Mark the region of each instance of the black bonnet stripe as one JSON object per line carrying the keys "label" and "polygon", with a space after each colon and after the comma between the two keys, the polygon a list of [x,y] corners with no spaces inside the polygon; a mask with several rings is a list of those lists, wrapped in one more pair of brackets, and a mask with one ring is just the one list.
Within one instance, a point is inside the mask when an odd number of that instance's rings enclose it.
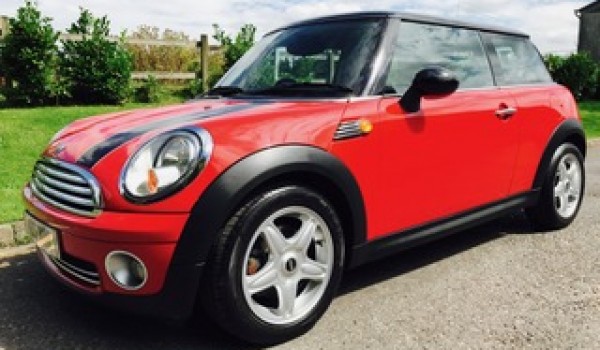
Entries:
{"label": "black bonnet stripe", "polygon": [[90,168],[94,166],[97,162],[109,153],[124,143],[129,141],[143,134],[153,130],[166,127],[177,124],[192,122],[211,117],[224,115],[230,113],[238,112],[256,107],[258,103],[252,103],[248,104],[242,104],[230,106],[202,112],[183,115],[162,119],[139,126],[129,130],[118,133],[110,137],[89,149],[77,162],[79,165]]}

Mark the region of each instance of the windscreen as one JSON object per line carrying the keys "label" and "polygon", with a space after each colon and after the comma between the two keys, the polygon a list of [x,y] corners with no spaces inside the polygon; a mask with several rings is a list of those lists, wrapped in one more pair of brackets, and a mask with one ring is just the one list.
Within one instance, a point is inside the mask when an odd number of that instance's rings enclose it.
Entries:
{"label": "windscreen", "polygon": [[354,94],[360,94],[366,86],[371,71],[372,61],[383,30],[384,23],[382,19],[364,20],[332,22],[298,26],[281,30],[267,36],[254,46],[218,83],[217,87],[235,87],[247,94],[266,92],[275,95],[284,95],[292,90],[295,94],[320,95],[334,95],[344,91]]}

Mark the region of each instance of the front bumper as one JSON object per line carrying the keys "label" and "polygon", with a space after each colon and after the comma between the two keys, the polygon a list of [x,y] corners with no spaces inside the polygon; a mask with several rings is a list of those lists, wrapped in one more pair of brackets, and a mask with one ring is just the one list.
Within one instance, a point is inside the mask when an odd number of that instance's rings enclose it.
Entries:
{"label": "front bumper", "polygon": [[[183,262],[173,263],[174,253],[180,236],[188,219],[189,214],[160,214],[103,212],[95,218],[85,218],[58,210],[37,199],[27,185],[23,193],[27,211],[36,218],[59,231],[60,260],[55,260],[39,250],[38,254],[45,268],[57,279],[70,288],[111,305],[137,312],[175,319],[185,318],[192,312],[203,267],[203,263],[191,262]],[[126,251],[135,255],[143,261],[148,271],[148,279],[143,287],[135,291],[124,290],[115,284],[108,275],[105,268],[105,257],[114,250]]]}

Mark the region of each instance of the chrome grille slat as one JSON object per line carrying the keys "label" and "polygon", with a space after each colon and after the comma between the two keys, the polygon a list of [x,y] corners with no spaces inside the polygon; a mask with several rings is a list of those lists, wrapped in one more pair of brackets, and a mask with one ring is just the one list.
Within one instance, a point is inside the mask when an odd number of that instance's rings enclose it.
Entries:
{"label": "chrome grille slat", "polygon": [[99,280],[99,274],[96,272],[92,271],[88,271],[72,264],[65,260],[61,259],[60,258],[61,263],[66,267],[80,274],[94,279]]}
{"label": "chrome grille slat", "polygon": [[70,264],[63,260],[52,257],[50,257],[51,261],[62,271],[68,274],[72,277],[80,280],[89,284],[96,285],[96,286],[100,285],[100,279],[98,274],[94,272],[85,271]]}
{"label": "chrome grille slat", "polygon": [[94,202],[88,199],[84,199],[66,194],[66,193],[55,190],[43,183],[39,179],[35,178],[32,180],[36,183],[36,187],[42,192],[49,196],[56,198],[60,198],[68,202],[74,203],[79,206],[88,207],[94,207]]}
{"label": "chrome grille slat", "polygon": [[34,195],[40,200],[60,209],[79,215],[89,217],[93,217],[98,215],[102,206],[100,188],[93,175],[78,166],[53,159],[47,158],[43,158],[35,165],[30,185],[31,189]]}
{"label": "chrome grille slat", "polygon": [[74,194],[82,195],[85,197],[89,197],[92,195],[92,191],[86,186],[81,186],[73,185],[65,183],[62,183],[56,180],[51,177],[45,175],[40,171],[36,169],[35,177],[41,180],[43,183],[56,189],[63,190],[70,192]]}
{"label": "chrome grille slat", "polygon": [[70,182],[77,183],[75,184],[87,185],[86,181],[80,177],[73,175],[71,175],[65,172],[58,171],[49,167],[48,167],[41,163],[38,163],[38,166],[41,171],[50,175],[56,178],[57,178]]}
{"label": "chrome grille slat", "polygon": [[34,183],[31,181],[31,188],[33,193],[36,197],[44,202],[49,204],[60,209],[80,215],[85,216],[92,216],[89,211],[81,210],[70,207],[65,205],[50,198],[46,196],[36,188]]}

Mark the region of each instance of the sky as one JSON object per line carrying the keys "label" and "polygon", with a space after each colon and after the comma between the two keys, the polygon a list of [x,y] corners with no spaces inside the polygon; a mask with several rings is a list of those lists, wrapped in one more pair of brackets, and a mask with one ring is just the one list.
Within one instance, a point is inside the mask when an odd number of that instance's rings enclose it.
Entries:
{"label": "sky", "polygon": [[[577,42],[578,20],[573,11],[593,2],[590,0],[423,0],[378,0],[376,4],[363,0],[208,0],[73,0],[37,0],[39,7],[44,15],[53,18],[53,27],[58,30],[64,30],[78,17],[80,5],[87,8],[96,16],[108,15],[112,24],[111,31],[118,33],[124,30],[133,30],[143,24],[166,28],[184,32],[193,38],[198,38],[201,33],[213,34],[212,24],[217,23],[229,33],[236,33],[243,24],[251,23],[257,26],[259,37],[273,29],[291,22],[322,15],[356,11],[389,10],[427,14],[491,25],[502,26],[520,30],[530,34],[534,42],[543,53],[567,54],[576,50]],[[14,16],[25,0],[0,0],[0,15]]]}

